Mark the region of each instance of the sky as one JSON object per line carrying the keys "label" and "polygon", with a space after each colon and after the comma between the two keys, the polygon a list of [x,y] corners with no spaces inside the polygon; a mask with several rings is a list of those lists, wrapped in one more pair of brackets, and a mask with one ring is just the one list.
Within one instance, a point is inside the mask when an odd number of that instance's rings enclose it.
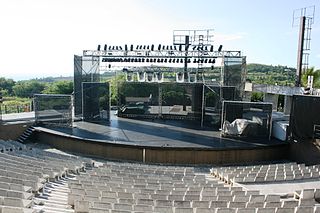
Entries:
{"label": "sky", "polygon": [[221,43],[224,50],[240,50],[247,58],[247,63],[259,63],[271,65],[285,65],[291,67],[296,67],[299,26],[293,26],[293,11],[300,8],[315,6],[314,22],[311,33],[311,46],[309,62],[310,66],[320,69],[320,0],[230,0],[226,1],[210,0],[55,0],[0,0],[0,77],[11,78],[15,80],[24,80],[34,78],[66,76],[73,76],[73,55],[81,55],[83,50],[91,50],[96,49],[98,44],[118,45],[131,44],[173,44],[173,30],[191,30],[214,29],[214,44],[217,49]]}

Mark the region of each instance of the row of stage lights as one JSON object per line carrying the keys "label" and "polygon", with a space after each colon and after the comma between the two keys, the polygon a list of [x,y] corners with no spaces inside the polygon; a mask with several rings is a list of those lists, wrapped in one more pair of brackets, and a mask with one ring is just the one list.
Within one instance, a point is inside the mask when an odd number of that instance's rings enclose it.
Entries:
{"label": "row of stage lights", "polygon": [[[133,77],[136,73],[138,82],[164,82],[164,73],[160,72],[133,72],[130,71],[126,72],[126,81],[128,82],[132,82],[134,81],[134,77]],[[196,73],[191,73],[177,72],[176,74],[175,72],[176,78],[176,82],[181,83],[187,82],[191,83],[195,83],[198,81],[198,77]]]}
{"label": "row of stage lights", "polygon": [[[102,58],[102,62],[122,62],[141,63],[180,63],[184,63],[185,59],[181,58]],[[192,61],[189,57],[187,60],[187,63],[207,63],[214,64],[215,62],[215,58],[209,59],[211,58],[194,58]]]}
{"label": "row of stage lights", "polygon": [[[189,49],[189,47],[191,47],[190,50],[197,51],[198,51],[214,52],[214,48],[213,45],[162,45],[160,44],[159,43],[157,51],[188,51]],[[122,46],[107,46],[105,43],[103,50],[103,51],[130,51],[153,51],[155,50],[155,46],[153,44],[151,45],[137,45],[135,49],[134,50],[134,45],[130,45],[130,49],[126,44],[123,49]],[[98,45],[97,50],[100,51],[102,50],[101,47],[101,45]],[[218,51],[219,53],[222,49],[222,45],[220,45],[218,49]],[[183,50],[183,46],[185,46],[185,49]]]}

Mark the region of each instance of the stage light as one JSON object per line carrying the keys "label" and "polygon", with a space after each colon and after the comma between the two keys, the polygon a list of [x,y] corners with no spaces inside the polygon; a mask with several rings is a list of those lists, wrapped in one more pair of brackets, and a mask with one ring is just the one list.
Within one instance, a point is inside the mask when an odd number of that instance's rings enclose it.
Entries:
{"label": "stage light", "polygon": [[162,46],[163,45],[159,44],[158,49],[158,51],[160,51]]}
{"label": "stage light", "polygon": [[167,58],[165,58],[164,61],[164,63],[167,63]]}
{"label": "stage light", "polygon": [[119,50],[122,50],[122,48],[123,47],[119,46]]}
{"label": "stage light", "polygon": [[170,46],[170,50],[173,50],[173,48],[171,44]]}
{"label": "stage light", "polygon": [[184,82],[184,73],[180,72],[179,72],[177,73],[176,74],[176,82],[181,82],[179,83]]}
{"label": "stage light", "polygon": [[208,59],[206,59],[205,58],[204,63],[207,63],[208,61]]}
{"label": "stage light", "polygon": [[144,45],[143,48],[144,51],[146,49],[146,45]]}
{"label": "stage light", "polygon": [[180,59],[180,63],[183,63],[184,62],[182,58]]}
{"label": "stage light", "polygon": [[158,59],[157,62],[160,63],[160,59]]}
{"label": "stage light", "polygon": [[208,49],[206,45],[204,48],[205,51],[208,51]]}
{"label": "stage light", "polygon": [[177,47],[175,45],[174,48],[175,52],[177,49]]}
{"label": "stage light", "polygon": [[113,49],[112,48],[112,46],[109,46],[109,50]]}
{"label": "stage light", "polygon": [[147,50],[149,50],[149,45],[147,45]]}
{"label": "stage light", "polygon": [[136,58],[135,57],[134,62],[138,62],[138,59]]}
{"label": "stage light", "polygon": [[151,51],[154,51],[154,45],[152,43],[151,47]]}
{"label": "stage light", "polygon": [[149,62],[149,59],[147,57],[146,62]]}
{"label": "stage light", "polygon": [[138,81],[140,82],[144,82],[145,80],[146,73],[144,72],[138,72]]}
{"label": "stage light", "polygon": [[99,44],[97,48],[98,51],[100,51],[101,45]]}
{"label": "stage light", "polygon": [[145,60],[146,59],[142,58],[142,62],[145,62]]}
{"label": "stage light", "polygon": [[136,48],[137,51],[139,49],[139,45],[137,45]]}
{"label": "stage light", "polygon": [[175,63],[175,59],[174,60],[173,58],[172,63]]}
{"label": "stage light", "polygon": [[112,46],[112,50],[115,50],[115,46]]}
{"label": "stage light", "polygon": [[161,63],[165,62],[164,61],[163,57],[161,60]]}
{"label": "stage light", "polygon": [[197,63],[197,60],[195,59],[194,58],[193,63]]}
{"label": "stage light", "polygon": [[169,45],[167,45],[166,50],[169,50]]}
{"label": "stage light", "polygon": [[169,60],[169,63],[173,62],[172,61],[171,57]]}
{"label": "stage light", "polygon": [[218,52],[221,52],[223,45],[220,45],[218,49]]}
{"label": "stage light", "polygon": [[213,45],[211,45],[210,48],[210,52],[211,52],[215,51],[213,49]]}
{"label": "stage light", "polygon": [[180,43],[179,47],[179,51],[182,51],[182,45]]}
{"label": "stage light", "polygon": [[116,46],[115,49],[118,50],[118,46]]}
{"label": "stage light", "polygon": [[130,50],[131,51],[133,51],[133,45],[131,43]]}
{"label": "stage light", "polygon": [[134,62],[136,60],[133,58],[131,58],[131,62]]}
{"label": "stage light", "polygon": [[104,47],[104,51],[107,51],[107,44],[105,44]]}
{"label": "stage light", "polygon": [[165,50],[166,46],[164,44],[162,47],[162,50]]}
{"label": "stage light", "polygon": [[128,49],[127,44],[125,44],[125,51],[129,50]]}
{"label": "stage light", "polygon": [[193,50],[195,50],[197,47],[198,46],[193,46]]}
{"label": "stage light", "polygon": [[213,59],[212,61],[213,65],[215,63],[215,59]]}
{"label": "stage light", "polygon": [[191,59],[189,59],[188,58],[187,63],[191,63]]}

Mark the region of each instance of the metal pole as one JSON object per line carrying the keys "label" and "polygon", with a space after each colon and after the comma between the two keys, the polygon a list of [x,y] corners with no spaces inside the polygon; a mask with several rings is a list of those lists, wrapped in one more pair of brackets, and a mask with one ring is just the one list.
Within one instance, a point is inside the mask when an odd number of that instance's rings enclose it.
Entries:
{"label": "metal pole", "polygon": [[305,27],[305,22],[306,18],[305,16],[301,16],[300,19],[300,28],[299,35],[298,48],[297,63],[296,80],[295,86],[298,87],[302,86],[301,85],[301,76],[302,72],[303,56],[304,39]]}
{"label": "metal pole", "polygon": [[204,121],[205,107],[205,84],[203,84],[202,97],[202,107],[201,122],[201,127],[205,126],[204,125]]}

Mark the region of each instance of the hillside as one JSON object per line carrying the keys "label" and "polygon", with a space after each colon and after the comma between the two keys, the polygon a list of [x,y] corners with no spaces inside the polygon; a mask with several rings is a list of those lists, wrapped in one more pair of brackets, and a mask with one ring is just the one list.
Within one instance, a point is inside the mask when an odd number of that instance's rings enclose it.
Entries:
{"label": "hillside", "polygon": [[248,80],[254,83],[265,84],[275,84],[280,85],[293,86],[295,81],[295,75],[296,69],[285,66],[278,65],[278,66],[259,64],[247,64],[247,80]]}

